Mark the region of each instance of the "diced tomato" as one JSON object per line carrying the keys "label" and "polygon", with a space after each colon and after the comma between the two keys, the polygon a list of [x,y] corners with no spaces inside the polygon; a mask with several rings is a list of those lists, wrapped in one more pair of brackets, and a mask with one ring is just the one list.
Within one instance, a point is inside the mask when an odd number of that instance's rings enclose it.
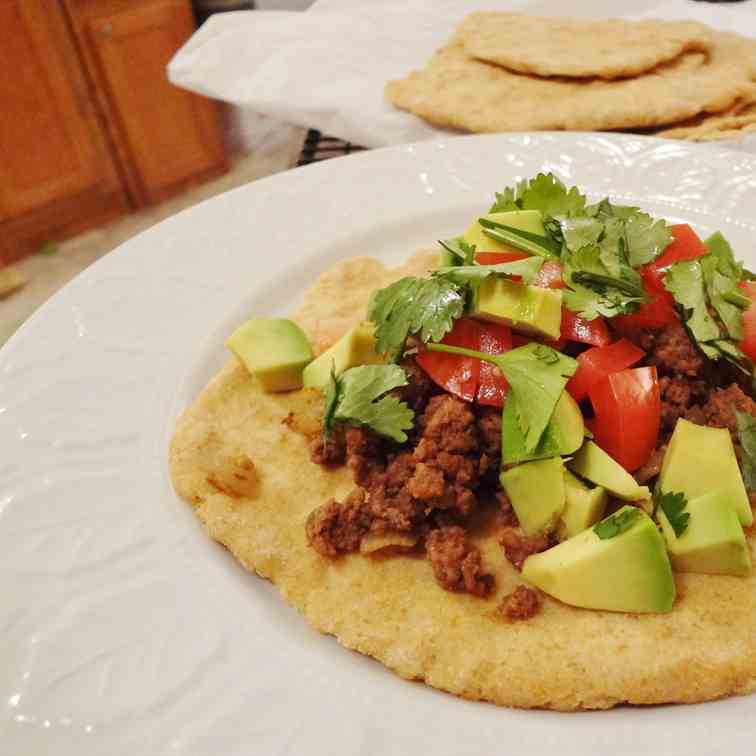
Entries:
{"label": "diced tomato", "polygon": [[587,320],[580,318],[567,308],[563,306],[561,325],[561,339],[589,344],[601,347],[611,344],[611,338],[604,318],[599,317],[593,320]]}
{"label": "diced tomato", "polygon": [[[451,393],[467,401],[477,400],[481,404],[502,407],[508,384],[496,366],[473,358],[441,352],[421,351],[416,357],[417,362],[435,383]],[[455,322],[453,329],[442,339],[442,343],[492,354],[502,353],[512,348],[511,331],[504,325],[480,322],[470,318],[461,318]]]}
{"label": "diced tomato", "polygon": [[630,315],[617,316],[612,322],[620,327],[641,328],[661,328],[674,321],[677,317],[674,307],[674,299],[664,286],[664,278],[668,267],[677,262],[695,259],[706,254],[708,250],[698,236],[688,224],[671,225],[673,240],[658,258],[640,269],[640,273],[644,290],[651,301],[640,306],[638,311]]}
{"label": "diced tomato", "polygon": [[542,265],[540,270],[533,282],[534,285],[544,288],[560,289],[565,288],[566,285],[563,279],[561,264],[556,260],[546,260]]}
{"label": "diced tomato", "polygon": [[706,246],[691,227],[687,224],[677,224],[670,227],[673,239],[660,256],[644,267],[660,274],[668,269],[672,264],[683,261],[695,259],[708,253]]}
{"label": "diced tomato", "polygon": [[622,339],[607,346],[588,349],[577,357],[578,367],[575,373],[568,382],[566,387],[568,391],[576,401],[580,401],[588,395],[593,386],[608,375],[629,368],[643,358],[645,352],[626,339]]}
{"label": "diced tomato", "polygon": [[475,256],[476,262],[482,265],[494,265],[526,259],[531,256],[526,253],[513,250],[505,252],[478,252]]}
{"label": "diced tomato", "polygon": [[[498,367],[492,363],[480,361],[479,370],[479,382],[476,397],[478,404],[502,407],[507,390],[508,384]],[[512,348],[512,334],[508,327],[497,324],[481,324],[478,347],[474,347],[487,354],[499,354],[508,351]]]}
{"label": "diced tomato", "polygon": [[623,370],[610,374],[592,386],[589,395],[595,415],[592,431],[597,444],[629,472],[635,471],[648,461],[657,444],[661,413],[660,390],[655,366]]}
{"label": "diced tomato", "polygon": [[756,282],[752,281],[744,281],[739,284],[739,288],[751,299],[751,305],[743,313],[743,339],[740,343],[740,347],[747,356],[756,362]]}

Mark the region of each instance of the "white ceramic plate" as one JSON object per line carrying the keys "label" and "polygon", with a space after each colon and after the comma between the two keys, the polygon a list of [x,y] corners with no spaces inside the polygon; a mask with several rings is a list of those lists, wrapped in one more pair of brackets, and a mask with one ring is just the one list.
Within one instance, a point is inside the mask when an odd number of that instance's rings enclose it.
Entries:
{"label": "white ceramic plate", "polygon": [[225,359],[221,341],[234,324],[251,315],[290,312],[318,271],[342,258],[361,253],[398,261],[417,247],[457,233],[489,202],[495,190],[546,169],[592,193],[638,204],[669,219],[689,221],[703,234],[720,228],[749,263],[756,257],[756,158],[720,149],[625,136],[540,134],[468,137],[376,151],[300,169],[251,184],[164,221],[91,267],[44,306],[0,352],[0,750],[9,756],[83,756],[287,754],[349,755],[614,754],[645,753],[710,754],[721,748],[731,756],[753,754],[754,696],[697,706],[632,709],[573,715],[508,710],[466,701],[400,679],[380,666],[310,629],[269,584],[246,573],[221,547],[208,540],[189,508],[171,491],[165,453],[176,417]]}

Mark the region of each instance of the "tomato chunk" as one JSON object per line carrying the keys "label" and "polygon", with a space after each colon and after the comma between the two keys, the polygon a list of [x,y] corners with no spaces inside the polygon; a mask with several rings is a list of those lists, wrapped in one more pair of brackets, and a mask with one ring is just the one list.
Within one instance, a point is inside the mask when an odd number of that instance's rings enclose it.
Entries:
{"label": "tomato chunk", "polygon": [[672,295],[664,288],[664,279],[667,269],[674,263],[695,259],[708,253],[707,248],[692,228],[687,223],[670,226],[673,240],[658,258],[640,269],[643,288],[651,301],[640,306],[638,311],[630,315],[617,316],[614,320],[617,326],[622,327],[658,329],[671,323],[677,318]]}
{"label": "tomato chunk", "polygon": [[756,282],[752,281],[744,281],[739,284],[739,288],[751,299],[751,305],[743,313],[743,339],[740,343],[740,347],[747,356],[756,362]]}
{"label": "tomato chunk", "polygon": [[[449,392],[468,402],[475,400],[482,404],[502,407],[507,388],[507,382],[496,366],[473,358],[441,352],[422,351],[415,356],[417,362],[434,382]],[[500,354],[512,348],[511,332],[508,327],[498,324],[483,323],[470,318],[461,318],[455,322],[453,329],[440,342],[448,345],[462,347],[491,354]]]}
{"label": "tomato chunk", "polygon": [[670,227],[673,239],[660,256],[644,267],[658,273],[665,271],[673,264],[682,261],[695,259],[708,253],[706,246],[689,224],[677,224]]}
{"label": "tomato chunk", "polygon": [[595,415],[592,431],[597,444],[629,472],[635,471],[648,461],[657,444],[661,414],[660,390],[655,366],[623,370],[610,374],[592,386],[589,395]]}
{"label": "tomato chunk", "polygon": [[531,256],[526,253],[513,250],[506,252],[477,252],[475,256],[475,261],[482,265],[496,265],[526,259]]}
{"label": "tomato chunk", "polygon": [[594,385],[607,376],[630,367],[642,359],[645,353],[626,338],[607,346],[588,349],[577,357],[578,368],[566,385],[568,391],[576,401],[580,401],[586,397]]}
{"label": "tomato chunk", "polygon": [[579,317],[564,306],[562,310],[561,333],[561,339],[569,340],[601,347],[611,344],[611,338],[605,320],[600,317],[593,320],[586,320]]}
{"label": "tomato chunk", "polygon": [[[492,406],[502,407],[507,390],[508,384],[498,367],[492,363],[481,361],[479,367],[479,382],[475,400],[480,404]],[[478,346],[473,348],[488,354],[500,354],[510,350],[512,346],[512,334],[508,327],[498,324],[481,324]]]}

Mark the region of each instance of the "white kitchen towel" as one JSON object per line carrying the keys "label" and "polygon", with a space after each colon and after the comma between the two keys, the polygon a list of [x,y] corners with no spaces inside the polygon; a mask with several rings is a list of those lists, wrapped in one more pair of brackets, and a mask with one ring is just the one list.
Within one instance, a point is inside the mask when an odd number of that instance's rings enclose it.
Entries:
{"label": "white kitchen towel", "polygon": [[[370,147],[410,142],[450,134],[394,107],[383,96],[385,81],[400,77],[419,67],[450,37],[459,21],[474,9],[580,15],[584,17],[649,16],[698,19],[716,27],[756,36],[756,0],[749,0],[736,9],[685,0],[663,3],[635,2],[630,13],[625,2],[529,2],[520,0],[321,0],[306,12],[252,11],[212,15],[169,63],[169,78],[177,85],[254,111],[268,117],[307,128],[315,128],[336,137]],[[756,138],[738,145],[756,151]]]}

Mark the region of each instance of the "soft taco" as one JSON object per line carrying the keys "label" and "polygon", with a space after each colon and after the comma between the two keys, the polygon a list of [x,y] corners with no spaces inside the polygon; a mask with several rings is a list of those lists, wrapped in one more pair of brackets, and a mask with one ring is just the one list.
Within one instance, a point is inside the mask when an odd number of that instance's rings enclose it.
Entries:
{"label": "soft taco", "polygon": [[462,236],[416,254],[402,268],[390,270],[368,257],[349,260],[322,274],[292,319],[255,318],[239,327],[226,342],[235,354],[179,420],[169,454],[176,491],[192,505],[212,538],[225,545],[248,570],[272,581],[313,626],[397,672],[458,695],[509,706],[566,710],[606,708],[622,703],[699,702],[756,689],[756,583],[752,575],[752,492],[756,487],[756,411],[752,383],[756,344],[756,284],[719,233],[702,242],[689,225],[672,225],[606,199],[595,204],[548,174],[503,191]]}

